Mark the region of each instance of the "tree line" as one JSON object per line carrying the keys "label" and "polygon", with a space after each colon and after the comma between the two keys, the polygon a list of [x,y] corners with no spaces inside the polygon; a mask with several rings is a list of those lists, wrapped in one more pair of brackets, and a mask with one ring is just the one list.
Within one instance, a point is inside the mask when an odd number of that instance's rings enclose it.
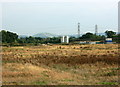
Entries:
{"label": "tree line", "polygon": [[22,38],[24,37],[19,38],[19,36],[15,33],[3,30],[1,32],[0,30],[0,34],[2,38],[2,44],[5,45],[36,45],[41,44],[54,43],[55,44],[60,43],[61,39],[60,37],[46,38],[36,37],[28,36],[30,37],[26,37]]}
{"label": "tree line", "polygon": [[[21,38],[23,37],[19,38],[19,36],[15,33],[3,30],[1,30],[0,33],[1,36],[2,34],[2,43],[5,45],[29,45],[27,44],[32,45],[46,44],[48,43],[57,44],[61,43],[61,37],[46,38],[36,37],[32,37],[32,36]],[[84,33],[81,37],[75,38],[77,37],[70,37],[70,42],[81,41],[104,41],[106,37],[109,38],[113,38],[113,42],[114,41],[118,42],[118,37],[120,37],[120,34],[116,34],[116,32],[110,31],[106,31],[105,34],[107,35],[97,35],[89,32],[85,34]]]}

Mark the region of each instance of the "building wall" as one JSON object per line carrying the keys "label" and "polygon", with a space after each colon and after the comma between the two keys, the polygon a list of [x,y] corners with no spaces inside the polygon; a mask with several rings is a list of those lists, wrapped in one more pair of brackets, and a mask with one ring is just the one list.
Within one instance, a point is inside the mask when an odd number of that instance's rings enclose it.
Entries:
{"label": "building wall", "polygon": [[61,39],[61,43],[64,43],[65,41],[64,37],[65,39],[65,36],[62,36]]}
{"label": "building wall", "polygon": [[106,42],[112,42],[112,38],[106,38]]}

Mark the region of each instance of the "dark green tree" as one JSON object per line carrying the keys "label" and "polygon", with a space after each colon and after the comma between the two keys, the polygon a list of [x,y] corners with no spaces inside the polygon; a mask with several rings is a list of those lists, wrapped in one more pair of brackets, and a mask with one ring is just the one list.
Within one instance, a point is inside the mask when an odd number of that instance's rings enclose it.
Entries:
{"label": "dark green tree", "polygon": [[97,35],[89,32],[87,33],[83,35],[81,35],[83,36],[78,39],[85,41],[83,40],[87,41],[91,40],[92,41],[102,41],[106,38],[105,37],[104,35],[100,36],[102,35]]}
{"label": "dark green tree", "polygon": [[116,35],[116,32],[110,31],[106,30],[108,31],[105,31],[105,33],[107,37],[107,38],[111,38]]}
{"label": "dark green tree", "polygon": [[18,35],[15,33],[3,30],[0,32],[1,34],[2,32],[2,42],[5,43],[13,43],[17,41],[18,39]]}
{"label": "dark green tree", "polygon": [[89,32],[83,35],[82,34],[82,38],[81,36],[80,39],[87,40],[91,40],[93,38],[94,34]]}
{"label": "dark green tree", "polygon": [[0,32],[2,36],[2,41],[3,43],[7,43],[7,32],[4,30],[3,30]]}

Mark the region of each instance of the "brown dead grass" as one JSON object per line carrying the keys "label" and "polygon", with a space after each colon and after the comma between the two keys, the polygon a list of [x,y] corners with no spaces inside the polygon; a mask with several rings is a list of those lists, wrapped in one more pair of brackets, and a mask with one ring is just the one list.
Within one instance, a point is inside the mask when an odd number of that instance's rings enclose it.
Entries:
{"label": "brown dead grass", "polygon": [[[91,85],[100,84],[100,82],[116,82],[118,78],[116,74],[114,75],[106,76],[104,75],[109,75],[108,73],[114,71],[111,69],[119,67],[118,66],[118,45],[116,44],[104,44],[100,45],[55,45],[51,46],[45,45],[46,46],[20,47],[3,47],[3,54],[2,52],[3,58],[3,84],[7,84],[20,85],[24,84],[25,85],[33,84],[38,85]],[[115,73],[118,70],[114,70]]]}

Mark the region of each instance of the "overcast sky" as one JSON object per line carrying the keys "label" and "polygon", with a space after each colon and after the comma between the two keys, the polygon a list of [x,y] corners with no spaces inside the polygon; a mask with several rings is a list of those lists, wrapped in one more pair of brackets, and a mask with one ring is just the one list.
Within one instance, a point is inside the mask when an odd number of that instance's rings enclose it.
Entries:
{"label": "overcast sky", "polygon": [[95,28],[95,24],[99,25],[98,26],[98,32],[101,33],[106,31],[104,30],[111,30],[116,31],[118,30],[117,25],[118,27],[118,1],[120,0],[3,0],[2,7],[2,28],[10,31],[15,32],[20,35],[33,35],[37,33],[48,32],[48,33],[59,34],[76,34],[77,32],[77,23],[80,22],[81,26],[81,33],[92,32],[94,33]]}

